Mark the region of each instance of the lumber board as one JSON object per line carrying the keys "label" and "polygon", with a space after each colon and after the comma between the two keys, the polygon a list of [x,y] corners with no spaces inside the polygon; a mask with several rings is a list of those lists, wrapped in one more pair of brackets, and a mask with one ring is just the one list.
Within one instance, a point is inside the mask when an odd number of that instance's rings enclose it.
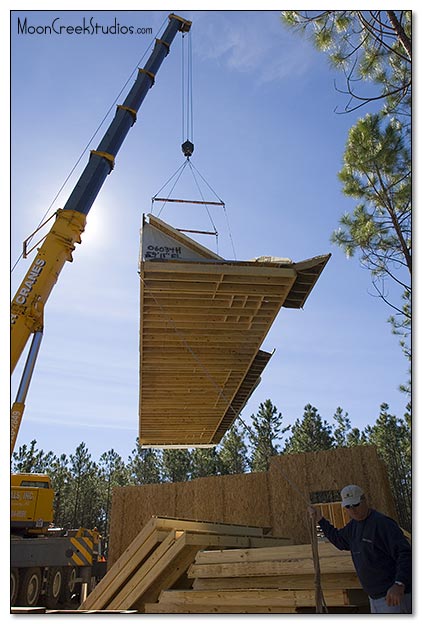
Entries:
{"label": "lumber board", "polygon": [[[193,605],[198,604],[205,605],[210,604],[240,606],[252,605],[257,606],[283,606],[287,607],[310,606],[315,605],[315,595],[314,590],[291,590],[269,589],[249,589],[245,590],[217,590],[213,591],[201,590],[170,590],[164,591],[160,594],[159,603],[163,605],[167,603],[185,605]],[[346,592],[342,590],[327,590],[324,594],[326,604],[333,606],[348,604],[348,597]]]}
{"label": "lumber board", "polygon": [[[312,589],[315,585],[315,574],[293,574],[288,576],[271,576],[207,578],[195,578],[193,582],[193,590],[207,589],[209,590],[226,589],[261,589]],[[349,572],[347,573],[330,573],[321,575],[321,585],[323,589],[361,589],[361,585],[356,573]]]}
{"label": "lumber board", "polygon": [[145,608],[145,603],[152,603],[157,601],[161,592],[169,589],[185,577],[186,571],[194,560],[196,554],[198,550],[198,546],[185,546],[183,550],[172,560],[171,565],[164,569],[157,577],[150,586],[133,605],[138,611],[143,612]]}
{"label": "lumber board", "polygon": [[156,572],[157,567],[164,568],[175,554],[184,547],[184,534],[178,537],[175,531],[171,531],[165,540],[158,546],[154,552],[148,559],[128,580],[109,604],[109,609],[130,609],[138,598],[148,585],[149,580]]}
{"label": "lumber board", "polygon": [[292,539],[287,537],[274,537],[269,535],[265,535],[262,537],[250,537],[249,539],[251,548],[266,548],[280,546],[284,547],[292,543]]}
{"label": "lumber board", "polygon": [[156,525],[156,518],[152,518],[126,549],[112,567],[101,580],[80,606],[80,610],[100,609],[104,608],[112,597],[118,590],[122,583],[126,582],[133,572],[163,540],[167,538],[169,531],[157,530]]}
{"label": "lumber board", "polygon": [[[266,576],[300,574],[310,574],[314,572],[314,567],[313,558],[307,559],[300,559],[277,561],[259,561],[235,563],[193,564],[189,571],[189,578],[208,578],[246,576]],[[327,557],[320,560],[321,573],[336,572],[353,572],[354,568],[353,563],[349,555],[338,557]]]}
{"label": "lumber board", "polygon": [[[232,546],[237,543],[242,544],[247,538],[234,535],[209,534],[200,532],[198,527],[198,532],[183,532],[181,536],[173,539],[169,536],[154,552],[145,564],[135,572],[118,594],[110,603],[109,607],[115,609],[128,609],[134,606],[141,609],[146,600],[142,595],[149,590],[148,600],[152,602],[152,596],[158,596],[160,591],[170,586],[184,574],[193,561],[199,549],[206,547],[218,547],[226,545]],[[240,527],[233,527],[237,530]]]}
{"label": "lumber board", "polygon": [[149,603],[145,605],[145,613],[150,614],[188,614],[192,613],[201,614],[258,614],[271,613],[275,614],[288,613],[297,613],[296,607],[270,606],[261,606],[249,605],[246,607],[242,606],[224,605],[200,605],[196,604],[192,606],[167,603]]}
{"label": "lumber board", "polygon": [[154,279],[159,279],[160,274],[165,275],[164,279],[169,280],[169,273],[181,279],[185,279],[192,275],[194,280],[199,280],[201,276],[208,276],[221,275],[239,281],[244,281],[248,282],[257,280],[257,283],[266,283],[269,281],[277,283],[283,283],[296,277],[296,272],[294,268],[274,266],[261,264],[254,262],[230,262],[228,261],[215,263],[211,262],[184,262],[180,261],[174,262],[166,262],[144,261],[145,270],[154,275]]}
{"label": "lumber board", "polygon": [[[255,561],[273,561],[308,559],[312,557],[312,550],[311,545],[274,545],[276,546],[263,547],[258,549],[254,548],[232,550],[228,549],[219,552],[211,551],[204,551],[199,553],[195,563],[203,563],[208,564],[230,562]],[[331,544],[322,541],[318,545],[319,558],[344,556],[344,552],[340,551]]]}
{"label": "lumber board", "polygon": [[166,517],[155,517],[155,526],[160,529],[171,529],[210,534],[253,536],[261,537],[268,528],[255,526],[234,524],[217,522],[211,522],[178,518]]}

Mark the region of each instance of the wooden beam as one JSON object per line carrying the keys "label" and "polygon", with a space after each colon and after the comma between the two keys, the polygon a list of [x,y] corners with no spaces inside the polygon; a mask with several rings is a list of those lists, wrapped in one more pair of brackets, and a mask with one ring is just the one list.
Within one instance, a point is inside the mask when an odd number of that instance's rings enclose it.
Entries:
{"label": "wooden beam", "polygon": [[[194,564],[189,572],[189,576],[195,578],[207,578],[245,576],[268,576],[298,574],[310,574],[314,572],[313,558],[308,559],[302,559],[275,561],[264,561],[237,563]],[[320,561],[321,571],[323,573],[344,571],[345,572],[350,572],[354,571],[354,566],[349,554],[342,557],[329,557],[325,558]]]}
{"label": "wooden beam", "polygon": [[255,526],[230,524],[231,523],[221,523],[204,521],[165,517],[157,517],[155,520],[157,528],[164,529],[173,529],[199,533],[205,533],[211,535],[230,535],[253,536],[262,537],[264,533],[264,528]]}
{"label": "wooden beam", "polygon": [[193,613],[200,614],[256,614],[271,613],[275,614],[288,613],[297,613],[297,609],[294,607],[270,606],[261,606],[249,605],[246,607],[242,606],[224,605],[212,604],[214,605],[200,605],[196,604],[192,606],[158,602],[160,603],[149,603],[145,605],[145,613],[150,614],[158,613],[165,614],[189,614]]}
{"label": "wooden beam", "polygon": [[[159,599],[160,604],[201,605],[229,605],[234,606],[239,605],[243,607],[248,605],[259,606],[283,606],[288,607],[311,606],[315,605],[315,597],[314,590],[247,589],[249,590],[225,590],[217,591],[195,590],[172,590],[161,592]],[[348,598],[343,590],[327,590],[324,594],[326,603],[332,606],[348,604]]]}
{"label": "wooden beam", "polygon": [[144,528],[132,542],[115,563],[87,597],[85,601],[80,605],[79,609],[83,610],[90,609],[105,609],[123,584],[127,582],[134,570],[154,551],[156,547],[168,537],[169,531],[156,531],[156,520],[154,517]]}
{"label": "wooden beam", "polygon": [[[287,545],[256,549],[248,549],[226,550],[222,552],[205,551],[197,554],[196,564],[208,564],[234,562],[238,563],[252,561],[275,561],[308,559],[312,557],[312,550],[311,545]],[[327,542],[319,542],[318,547],[319,557],[344,557],[344,552],[338,550],[331,544]],[[351,555],[347,554],[348,558]]]}
{"label": "wooden beam", "polygon": [[[209,578],[195,578],[193,585],[193,589],[198,590],[244,589],[257,589],[261,588],[274,589],[313,589],[315,586],[315,574],[292,574],[287,576],[285,575],[272,576]],[[361,585],[356,573],[350,572],[345,573],[330,573],[321,575],[321,585],[323,589],[361,589]]]}

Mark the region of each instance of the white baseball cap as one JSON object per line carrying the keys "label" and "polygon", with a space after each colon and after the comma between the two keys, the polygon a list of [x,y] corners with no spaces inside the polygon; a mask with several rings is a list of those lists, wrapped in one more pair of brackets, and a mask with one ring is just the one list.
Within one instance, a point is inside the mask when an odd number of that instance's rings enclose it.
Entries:
{"label": "white baseball cap", "polygon": [[363,490],[357,485],[348,485],[341,490],[342,506],[344,507],[350,505],[355,505],[359,503],[361,499],[364,494]]}

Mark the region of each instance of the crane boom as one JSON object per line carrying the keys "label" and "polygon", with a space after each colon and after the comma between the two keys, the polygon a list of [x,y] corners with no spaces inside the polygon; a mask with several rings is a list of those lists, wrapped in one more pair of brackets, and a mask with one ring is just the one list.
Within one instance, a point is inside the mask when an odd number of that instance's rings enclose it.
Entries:
{"label": "crane boom", "polygon": [[[85,228],[86,218],[108,174],[113,170],[115,158],[125,138],[136,119],[137,113],[149,89],[153,86],[155,77],[178,31],[189,32],[192,23],[172,13],[169,17],[169,22],[161,38],[155,40],[155,45],[144,67],[139,69],[137,77],[122,105],[118,105],[113,119],[96,149],[91,151],[88,162],[66,203],[63,209],[58,210],[53,224],[16,293],[11,303],[11,369],[12,373],[19,360],[31,334],[38,332],[42,333],[44,307],[66,261],[72,261],[72,254],[76,243],[81,243],[81,235]],[[11,445],[13,450],[23,412],[24,401],[20,400],[18,409],[12,410]]]}

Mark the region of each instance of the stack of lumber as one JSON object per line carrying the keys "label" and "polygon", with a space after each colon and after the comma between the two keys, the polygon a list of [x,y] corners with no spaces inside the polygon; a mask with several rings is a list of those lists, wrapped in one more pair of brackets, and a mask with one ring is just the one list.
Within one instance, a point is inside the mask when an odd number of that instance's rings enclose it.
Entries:
{"label": "stack of lumber", "polygon": [[[158,603],[145,605],[146,613],[298,613],[315,612],[315,580],[311,545],[282,546],[199,552],[187,575],[193,580],[193,588],[189,590],[175,589],[161,592]],[[368,612],[368,602],[359,582],[349,553],[335,549],[330,543],[320,542],[318,546],[321,572],[321,584],[328,612]]]}
{"label": "stack of lumber", "polygon": [[271,547],[292,543],[290,539],[266,537],[263,528],[207,522],[158,517],[153,517],[121,555],[103,578],[80,606],[80,611],[102,610],[113,611],[133,609],[143,612],[146,603],[156,603],[161,592],[174,587],[191,587],[193,581],[187,577],[187,571],[200,550],[248,548]]}

